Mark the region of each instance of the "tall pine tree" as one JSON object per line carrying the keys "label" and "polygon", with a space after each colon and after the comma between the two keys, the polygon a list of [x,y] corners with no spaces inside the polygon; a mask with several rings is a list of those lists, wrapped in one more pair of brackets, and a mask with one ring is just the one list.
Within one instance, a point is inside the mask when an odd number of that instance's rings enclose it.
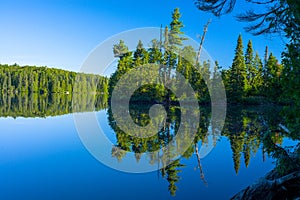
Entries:
{"label": "tall pine tree", "polygon": [[255,95],[260,96],[261,94],[261,89],[263,85],[263,64],[261,59],[258,54],[258,52],[256,52],[253,63],[254,71],[255,69],[255,74],[253,79],[254,85],[252,87],[252,94]]}
{"label": "tall pine tree", "polygon": [[134,65],[138,67],[142,65],[147,64],[149,60],[149,55],[145,48],[144,49],[143,44],[141,40],[140,39],[136,48],[136,51],[134,53]]}
{"label": "tall pine tree", "polygon": [[247,45],[247,49],[245,55],[246,74],[245,85],[245,95],[248,96],[253,95],[253,89],[255,86],[254,80],[256,73],[256,71],[254,67],[254,59],[253,54],[254,50],[253,49],[252,42],[250,39]]}
{"label": "tall pine tree", "polygon": [[186,39],[182,35],[184,34],[181,29],[183,28],[183,24],[181,20],[180,22],[181,15],[179,11],[179,8],[175,8],[175,9],[172,14],[172,20],[170,24],[169,42],[170,42],[171,47],[175,48],[173,50],[180,47],[183,43],[181,42]]}
{"label": "tall pine tree", "polygon": [[282,92],[282,87],[280,81],[281,75],[283,68],[283,66],[279,64],[279,63],[275,56],[271,53],[267,61],[266,66],[266,73],[265,86],[264,91],[267,96],[270,100],[278,102],[278,96],[279,98]]}
{"label": "tall pine tree", "polygon": [[244,60],[243,44],[242,37],[240,34],[237,41],[237,45],[235,51],[235,55],[232,66],[231,65],[228,83],[227,92],[227,96],[229,100],[230,103],[236,103],[240,102],[243,96],[244,89],[245,85],[244,80],[245,82],[246,71],[245,58]]}

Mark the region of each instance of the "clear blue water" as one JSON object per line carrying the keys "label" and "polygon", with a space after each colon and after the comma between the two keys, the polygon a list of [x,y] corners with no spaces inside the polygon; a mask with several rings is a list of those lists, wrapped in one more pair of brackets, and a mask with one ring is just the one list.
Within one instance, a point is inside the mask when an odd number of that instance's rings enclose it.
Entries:
{"label": "clear blue water", "polygon": [[[179,169],[180,180],[176,183],[177,189],[175,196],[171,196],[168,190],[168,181],[162,177],[160,171],[138,174],[120,172],[104,165],[94,158],[83,145],[76,130],[72,114],[61,115],[61,116],[42,118],[27,118],[19,117],[15,119],[10,117],[0,119],[1,130],[0,135],[0,199],[6,200],[15,199],[108,199],[214,199],[228,199],[241,190],[263,176],[275,166],[267,155],[264,162],[261,147],[255,153],[251,151],[251,159],[247,168],[244,163],[242,155],[239,172],[235,173],[231,146],[228,138],[224,136],[220,138],[215,147],[201,162],[207,183],[207,187],[200,177],[200,172],[197,166],[197,158],[194,153],[189,159],[181,158],[180,162],[186,166]],[[107,136],[115,143],[116,137],[112,128],[108,125],[107,110],[101,110],[97,112],[97,116]]]}

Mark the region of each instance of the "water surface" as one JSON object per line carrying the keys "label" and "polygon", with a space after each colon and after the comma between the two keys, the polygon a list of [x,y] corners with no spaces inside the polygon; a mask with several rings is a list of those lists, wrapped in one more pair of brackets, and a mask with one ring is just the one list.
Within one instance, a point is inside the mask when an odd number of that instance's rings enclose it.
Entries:
{"label": "water surface", "polygon": [[[75,127],[72,111],[67,109],[65,113],[55,114],[54,105],[48,102],[49,109],[37,106],[38,114],[29,116],[24,114],[29,106],[20,106],[23,110],[15,108],[20,102],[16,101],[15,103],[10,102],[10,107],[2,104],[2,116],[0,120],[1,131],[0,136],[0,199],[192,199],[228,199],[241,190],[263,176],[274,167],[273,159],[269,157],[264,148],[260,135],[262,131],[276,129],[281,122],[279,116],[280,108],[267,107],[232,108],[228,110],[225,126],[220,137],[215,139],[215,145],[212,151],[198,163],[198,158],[194,147],[204,145],[206,138],[212,133],[208,131],[210,116],[210,111],[205,111],[205,115],[202,119],[198,138],[187,153],[172,164],[154,172],[136,174],[120,172],[106,166],[93,157],[82,143]],[[120,134],[112,124],[109,111],[105,105],[101,104],[96,111],[97,118],[108,138],[117,146],[122,146]],[[135,162],[139,162],[140,157],[147,153],[147,149],[139,149],[134,147],[134,141],[127,141],[128,151],[136,153]],[[291,144],[292,140],[281,134],[274,133],[273,142],[282,146]],[[175,116],[169,122],[169,127],[176,127],[177,120]],[[122,156],[115,155],[112,148],[110,156],[122,162]],[[6,112],[10,109],[19,116],[11,116]],[[143,108],[136,108],[138,117],[143,112]],[[153,165],[158,165],[157,158],[152,158]],[[59,111],[64,105],[59,103]],[[86,109],[86,113],[92,111]]]}

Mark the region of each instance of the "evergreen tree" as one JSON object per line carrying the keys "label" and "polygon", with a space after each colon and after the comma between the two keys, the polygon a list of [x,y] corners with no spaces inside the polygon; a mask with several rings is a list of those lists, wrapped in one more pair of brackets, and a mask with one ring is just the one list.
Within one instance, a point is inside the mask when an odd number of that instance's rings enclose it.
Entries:
{"label": "evergreen tree", "polygon": [[164,30],[164,39],[163,46],[165,50],[168,50],[170,42],[169,41],[169,29],[167,25]]}
{"label": "evergreen tree", "polygon": [[191,46],[185,46],[182,50],[180,57],[180,62],[178,62],[177,71],[183,74],[187,80],[190,80],[191,75],[193,68],[194,64],[195,66],[196,53],[193,47]]}
{"label": "evergreen tree", "polygon": [[181,42],[187,38],[182,37],[183,33],[184,34],[181,30],[183,28],[183,24],[181,20],[180,22],[181,15],[179,11],[179,8],[175,8],[175,9],[172,14],[172,20],[170,24],[169,42],[170,42],[171,47],[173,47],[173,50],[179,50],[176,48],[179,48],[183,43]]}
{"label": "evergreen tree", "polygon": [[144,49],[143,44],[141,40],[139,40],[138,44],[134,53],[134,65],[138,67],[147,63],[148,63],[149,59],[149,55],[145,48]]}
{"label": "evergreen tree", "polygon": [[239,35],[236,48],[235,51],[235,55],[232,66],[231,65],[228,83],[227,92],[227,96],[229,100],[229,102],[233,103],[237,103],[242,100],[245,84],[245,80],[246,72],[245,67],[246,69],[243,48],[242,36],[240,35]]}
{"label": "evergreen tree", "polygon": [[290,39],[288,44],[286,45],[286,49],[283,55],[284,59],[283,60],[284,67],[282,84],[284,88],[284,92],[282,96],[288,101],[292,103],[298,107],[298,112],[299,114],[300,102],[300,15],[299,17],[300,9],[300,5],[299,1],[289,1],[287,2],[292,5],[290,7],[292,11],[291,15],[288,19],[287,24],[288,25],[285,30],[286,36]]}
{"label": "evergreen tree", "polygon": [[267,61],[266,68],[266,74],[265,90],[264,88],[265,93],[270,100],[277,100],[278,103],[278,96],[279,98],[282,92],[282,89],[280,81],[281,74],[283,69],[283,66],[278,63],[278,61],[275,56],[271,53]]}
{"label": "evergreen tree", "polygon": [[160,50],[160,45],[161,45],[159,41],[155,39],[154,38],[151,42],[151,48],[149,50],[149,63],[153,63],[160,64],[162,60],[162,52]]}
{"label": "evergreen tree", "polygon": [[263,85],[263,65],[261,60],[258,54],[258,52],[256,52],[253,63],[254,70],[255,72],[253,80],[252,93],[250,94],[255,95],[261,95],[261,89]]}
{"label": "evergreen tree", "polygon": [[176,183],[180,180],[180,178],[178,174],[182,170],[177,169],[182,167],[185,166],[181,164],[179,160],[176,160],[173,162],[164,169],[166,173],[167,177],[166,177],[169,184],[168,188],[171,195],[174,196],[175,196],[177,189]]}
{"label": "evergreen tree", "polygon": [[179,8],[175,8],[172,14],[172,20],[170,24],[170,30],[168,34],[168,29],[166,29],[165,34],[165,44],[169,44],[169,47],[166,48],[165,53],[166,54],[165,59],[165,63],[164,63],[167,67],[167,75],[168,79],[170,79],[172,70],[175,69],[176,65],[178,62],[179,57],[178,55],[182,45],[183,45],[182,41],[186,39],[185,38],[181,36],[184,34],[181,29],[183,28],[183,23],[180,21],[181,15],[179,11]]}
{"label": "evergreen tree", "polygon": [[120,39],[119,44],[115,44],[113,47],[113,52],[115,57],[121,57],[128,52],[128,48],[125,44],[123,40],[121,40]]}
{"label": "evergreen tree", "polygon": [[[128,47],[123,43],[122,39],[118,45],[114,45],[114,53],[117,53],[116,56],[120,58],[118,64],[117,69],[111,76],[109,80],[109,86],[108,90],[109,94],[109,97],[111,97],[113,91],[120,78],[133,67],[133,65],[132,52],[128,52]],[[124,54],[123,52],[121,55],[117,52],[121,52],[119,50],[115,51],[115,47],[117,49],[121,49],[126,50]]]}
{"label": "evergreen tree", "polygon": [[254,82],[254,78],[257,72],[253,65],[254,65],[253,49],[252,42],[250,39],[247,45],[247,48],[245,56],[246,73],[245,86],[245,96],[248,96],[253,94],[253,88],[255,83]]}

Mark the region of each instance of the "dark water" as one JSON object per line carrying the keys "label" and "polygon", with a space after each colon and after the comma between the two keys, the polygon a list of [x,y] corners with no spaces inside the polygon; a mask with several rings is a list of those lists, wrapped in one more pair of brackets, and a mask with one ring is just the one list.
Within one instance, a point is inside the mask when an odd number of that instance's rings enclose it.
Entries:
{"label": "dark water", "polygon": [[[92,112],[86,105],[93,104],[98,121],[106,135],[114,144],[135,154],[133,161],[138,162],[149,149],[142,147],[143,140],[135,141],[131,138],[122,137],[122,133],[114,126],[110,111],[106,104],[96,99],[86,97],[85,102],[74,105],[68,96],[52,98],[34,97],[30,100],[26,98],[2,98],[0,106],[1,112],[0,125],[1,129],[0,136],[0,199],[158,199],[228,199],[241,190],[263,176],[274,167],[274,160],[267,153],[261,135],[265,130],[272,130],[272,141],[278,145],[285,147],[295,143],[292,139],[278,131],[278,126],[282,123],[281,108],[275,107],[235,107],[228,109],[226,121],[220,137],[215,137],[213,150],[198,162],[198,158],[195,152],[196,147],[200,148],[213,133],[209,131],[210,109],[204,108],[197,137],[189,150],[181,157],[177,159],[168,166],[164,166],[161,170],[145,173],[126,173],[111,169],[94,158],[84,146],[77,132],[72,112]],[[137,119],[137,123],[142,125],[149,120],[148,116],[142,115],[146,112],[144,107],[135,106],[130,109],[132,117]],[[168,130],[175,135],[178,114],[175,108],[168,116],[168,122],[161,135],[166,134]],[[110,148],[108,156],[120,161],[127,155],[119,155]],[[158,165],[159,158],[150,158],[154,166]],[[165,137],[159,139],[166,141]]]}

